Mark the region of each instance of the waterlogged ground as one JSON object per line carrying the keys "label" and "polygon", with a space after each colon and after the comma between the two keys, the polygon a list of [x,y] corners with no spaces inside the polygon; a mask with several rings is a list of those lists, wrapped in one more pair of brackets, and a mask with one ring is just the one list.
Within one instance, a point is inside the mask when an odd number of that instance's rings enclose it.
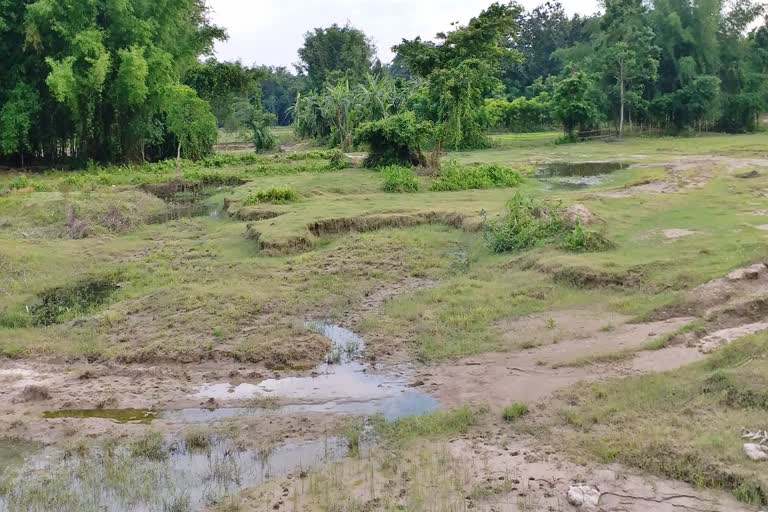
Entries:
{"label": "waterlogged ground", "polygon": [[[0,206],[0,510],[576,510],[567,495],[572,488],[592,490],[602,510],[757,510],[768,505],[765,463],[749,461],[742,451],[742,429],[765,429],[765,374],[768,262],[768,135],[715,136],[698,139],[650,139],[555,145],[553,135],[498,136],[495,149],[447,155],[462,162],[492,162],[516,167],[525,179],[515,188],[429,192],[434,175],[419,175],[420,193],[383,194],[381,175],[327,152],[296,146],[288,153],[260,156],[241,151],[200,164],[186,163],[181,179],[172,167],[109,169],[93,175],[28,174],[29,186],[5,191]],[[589,227],[611,241],[610,251],[572,254],[553,244],[496,256],[486,247],[481,222],[497,219],[516,192],[589,212]],[[252,193],[274,186],[292,186],[299,199],[284,204],[252,203]],[[0,189],[8,189],[16,173],[0,174]]]}

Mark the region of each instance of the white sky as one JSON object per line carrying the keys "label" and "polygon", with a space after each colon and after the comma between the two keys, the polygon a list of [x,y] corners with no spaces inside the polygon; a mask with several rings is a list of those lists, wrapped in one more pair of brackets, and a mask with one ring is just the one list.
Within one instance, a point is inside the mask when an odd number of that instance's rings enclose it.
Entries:
{"label": "white sky", "polygon": [[[303,41],[303,34],[316,27],[325,27],[335,23],[342,25],[348,21],[372,38],[377,47],[379,56],[383,62],[389,62],[393,56],[389,48],[404,38],[410,39],[419,36],[430,40],[437,32],[449,30],[452,21],[466,23],[494,0],[208,0],[214,22],[228,30],[229,40],[216,45],[216,55],[221,60],[241,60],[244,65],[260,64],[289,67],[299,60],[297,52]],[[598,10],[597,0],[560,0],[568,13],[592,14]],[[522,0],[522,5],[528,10],[543,2],[543,0]]]}

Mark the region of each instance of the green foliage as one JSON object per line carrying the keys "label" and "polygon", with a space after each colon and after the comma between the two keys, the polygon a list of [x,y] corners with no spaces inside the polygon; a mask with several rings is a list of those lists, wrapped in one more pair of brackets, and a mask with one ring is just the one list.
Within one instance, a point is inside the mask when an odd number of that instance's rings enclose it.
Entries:
{"label": "green foliage", "polygon": [[277,141],[272,131],[272,127],[276,122],[276,117],[274,114],[253,108],[247,122],[248,127],[252,130],[254,146],[257,153],[269,151],[275,148]]}
{"label": "green foliage", "polygon": [[528,414],[529,410],[527,404],[520,402],[514,402],[503,409],[502,414],[502,419],[507,422],[512,422]]}
{"label": "green foliage", "polygon": [[479,420],[484,411],[474,409],[468,406],[447,411],[441,410],[426,414],[402,418],[390,423],[379,421],[376,427],[377,432],[389,441],[398,442],[405,442],[413,439],[465,433]]}
{"label": "green foliage", "polygon": [[215,118],[212,113],[209,104],[197,96],[196,92],[192,88],[182,85],[176,85],[168,89],[165,100],[165,109],[169,130],[176,138],[179,151],[187,158],[198,159],[210,153],[218,135]]}
{"label": "green foliage", "polygon": [[371,70],[375,49],[369,38],[360,30],[348,24],[344,26],[335,25],[325,28],[318,28],[305,34],[304,44],[299,50],[300,64],[298,69],[307,75],[311,88],[318,90],[328,84],[337,83],[340,78],[353,79],[357,77],[363,77]]}
{"label": "green foliage", "polygon": [[390,166],[381,169],[384,179],[382,190],[386,192],[395,193],[419,192],[419,182],[412,169],[407,167],[394,166]]}
{"label": "green foliage", "polygon": [[460,26],[448,34],[438,34],[439,43],[426,42],[418,38],[410,41],[405,40],[395,48],[410,70],[427,82],[420,94],[419,114],[437,124],[438,149],[442,144],[455,149],[487,147],[488,143],[483,131],[483,100],[500,88],[499,65],[500,60],[519,61],[522,57],[504,42],[513,38],[517,32],[516,18],[520,12],[518,5],[493,3],[465,26]]}
{"label": "green foliage", "polygon": [[243,202],[246,205],[262,203],[271,203],[278,204],[298,201],[298,195],[296,191],[289,187],[271,187],[271,188],[259,190],[247,196]]}
{"label": "green foliage", "polygon": [[613,244],[600,233],[585,229],[580,223],[578,223],[564,234],[562,239],[561,246],[564,250],[577,253],[582,252],[597,252],[606,250],[612,248]]}
{"label": "green foliage", "polygon": [[516,186],[522,182],[522,178],[516,170],[494,164],[481,164],[461,165],[451,162],[443,166],[438,177],[432,182],[431,191],[454,191],[472,189],[479,189],[512,187]]}
{"label": "green foliage", "polygon": [[99,276],[95,276],[84,279],[73,284],[54,288],[45,291],[40,294],[36,303],[32,304],[28,310],[33,324],[39,326],[50,325],[91,311],[96,307],[104,303],[116,289],[123,276],[120,272]]}
{"label": "green foliage", "polygon": [[426,165],[426,160],[422,152],[422,147],[430,136],[432,129],[431,123],[425,122],[418,123],[415,116],[411,111],[402,114],[391,116],[378,121],[373,121],[363,124],[355,133],[355,145],[368,145],[369,153],[365,163],[366,167],[376,167],[390,165]]}
{"label": "green foliage", "polygon": [[43,184],[31,179],[26,175],[23,174],[18,176],[11,181],[9,185],[9,189],[13,190],[17,190],[32,189],[36,192],[43,192],[48,190]]}
{"label": "green foliage", "polygon": [[517,193],[507,204],[506,216],[498,221],[485,221],[484,226],[484,235],[486,244],[495,253],[523,251],[534,247],[556,242],[566,250],[574,252],[603,251],[614,245],[600,234],[585,230],[579,223],[570,222],[564,218],[562,207],[558,204],[542,201]]}
{"label": "green foliage", "polygon": [[519,97],[510,102],[504,99],[485,99],[484,107],[487,125],[491,128],[504,129],[515,132],[533,132],[543,130],[555,124],[551,112],[552,108],[550,96],[545,92],[536,97],[532,98]]}
{"label": "green foliage", "polygon": [[597,103],[593,100],[592,91],[593,83],[584,72],[576,72],[557,83],[553,99],[553,109],[555,114],[562,123],[566,134],[569,139],[573,139],[577,128],[582,129],[587,128],[596,122],[600,115]]}
{"label": "green foliage", "polygon": [[101,162],[164,157],[173,153],[172,142],[163,108],[168,88],[175,86],[200,55],[210,52],[214,40],[223,38],[225,32],[209,23],[206,4],[199,0],[180,0],[171,4],[134,0],[84,2],[48,0],[32,0],[21,2],[3,2],[0,6],[0,61],[7,64],[3,71],[5,79],[0,88],[0,157],[10,156],[54,162],[70,158],[82,163],[90,159]]}

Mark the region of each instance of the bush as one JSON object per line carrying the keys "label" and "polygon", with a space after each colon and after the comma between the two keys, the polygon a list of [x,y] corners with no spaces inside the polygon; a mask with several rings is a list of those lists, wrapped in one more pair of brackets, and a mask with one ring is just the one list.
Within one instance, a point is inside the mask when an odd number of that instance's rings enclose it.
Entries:
{"label": "bush", "polygon": [[529,410],[527,405],[523,403],[519,402],[514,402],[503,409],[502,414],[502,418],[507,422],[512,422],[528,414]]}
{"label": "bush", "polygon": [[356,130],[354,141],[355,145],[367,145],[369,150],[369,155],[365,162],[365,167],[377,167],[391,165],[402,165],[425,166],[427,161],[422,152],[422,147],[431,135],[433,130],[432,124],[428,122],[417,122],[414,112],[406,112],[377,121],[369,122],[362,125]]}
{"label": "bush", "polygon": [[522,251],[537,246],[559,241],[561,248],[575,252],[600,251],[611,247],[614,245],[600,234],[585,230],[579,223],[575,224],[564,219],[561,206],[553,203],[536,201],[518,192],[507,204],[507,214],[501,221],[484,223],[484,237],[489,248],[494,252]]}
{"label": "bush", "polygon": [[9,189],[14,190],[19,190],[32,189],[36,192],[41,192],[46,191],[45,186],[32,180],[26,175],[23,174],[16,177],[9,185]]}
{"label": "bush", "polygon": [[383,191],[393,193],[398,193],[419,192],[419,183],[417,178],[410,168],[395,166],[389,166],[381,170],[384,176],[384,182],[382,187]]}
{"label": "bush", "polygon": [[439,176],[431,185],[431,191],[454,191],[472,189],[480,189],[510,187],[516,186],[522,182],[522,178],[518,172],[513,169],[493,164],[474,164],[466,166],[457,165],[454,161],[444,166]]}
{"label": "bush", "polygon": [[272,187],[267,189],[259,190],[249,196],[244,200],[244,204],[248,205],[260,203],[271,203],[276,204],[293,202],[298,200],[298,195],[295,190],[289,187]]}
{"label": "bush", "polygon": [[581,224],[576,224],[572,229],[564,234],[561,246],[564,250],[571,252],[597,252],[609,249],[613,246],[612,242],[605,238],[602,234],[584,229]]}

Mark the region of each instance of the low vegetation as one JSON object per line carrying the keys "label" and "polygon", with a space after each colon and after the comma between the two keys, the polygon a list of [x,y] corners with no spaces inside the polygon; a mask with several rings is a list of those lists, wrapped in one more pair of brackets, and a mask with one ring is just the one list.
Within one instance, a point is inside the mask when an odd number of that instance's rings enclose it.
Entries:
{"label": "low vegetation", "polygon": [[559,243],[560,247],[571,252],[589,252],[602,251],[612,247],[612,243],[599,233],[587,230],[578,221],[574,222],[565,218],[562,206],[556,203],[537,200],[518,192],[507,204],[507,211],[505,217],[497,221],[487,221],[484,225],[484,234],[487,245],[493,252],[517,252],[552,243]]}
{"label": "low vegetation", "polygon": [[381,168],[381,172],[384,177],[382,188],[383,192],[398,193],[403,193],[418,192],[420,188],[418,179],[412,169],[406,167],[392,166]]}
{"label": "low vegetation", "polygon": [[259,190],[249,195],[244,199],[243,204],[248,205],[263,203],[282,204],[294,202],[298,200],[298,195],[296,191],[288,187],[271,187],[271,188]]}
{"label": "low vegetation", "polygon": [[502,419],[509,423],[513,422],[519,419],[528,414],[529,410],[527,404],[520,402],[515,402],[503,408],[502,415]]}
{"label": "low vegetation", "polygon": [[606,383],[580,386],[565,396],[576,405],[563,409],[566,445],[574,449],[585,449],[591,455],[605,462],[619,462],[668,478],[683,480],[697,486],[721,489],[731,492],[742,501],[759,506],[768,505],[768,480],[758,463],[748,460],[742,452],[742,429],[763,429],[768,399],[765,390],[768,371],[765,361],[768,350],[768,335],[762,334],[737,341],[709,357],[706,361],[672,372],[610,381]]}
{"label": "low vegetation", "polygon": [[432,183],[430,190],[435,191],[456,191],[474,189],[481,189],[515,187],[523,181],[519,172],[513,169],[493,164],[481,164],[461,165],[454,162],[450,162],[442,167],[438,175]]}

